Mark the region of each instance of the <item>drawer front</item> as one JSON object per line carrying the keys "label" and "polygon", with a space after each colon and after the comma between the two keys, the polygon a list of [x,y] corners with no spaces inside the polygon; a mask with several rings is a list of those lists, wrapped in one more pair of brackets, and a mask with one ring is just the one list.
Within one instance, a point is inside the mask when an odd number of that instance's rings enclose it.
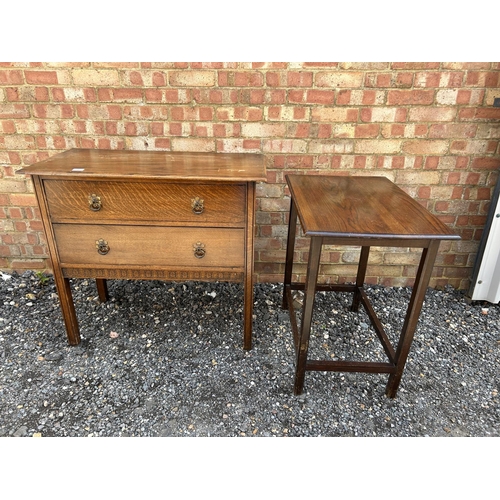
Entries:
{"label": "drawer front", "polygon": [[211,184],[97,181],[44,180],[44,186],[50,214],[52,222],[75,220],[84,222],[141,221],[158,221],[176,224],[180,224],[244,226],[245,220],[246,192],[245,185],[237,184]]}
{"label": "drawer front", "polygon": [[217,268],[243,268],[245,261],[245,229],[215,228],[188,228],[153,226],[87,225],[73,224],[54,224],[53,228],[61,264],[78,265],[122,266],[131,265],[155,267],[171,266],[175,267],[202,268],[212,267]]}

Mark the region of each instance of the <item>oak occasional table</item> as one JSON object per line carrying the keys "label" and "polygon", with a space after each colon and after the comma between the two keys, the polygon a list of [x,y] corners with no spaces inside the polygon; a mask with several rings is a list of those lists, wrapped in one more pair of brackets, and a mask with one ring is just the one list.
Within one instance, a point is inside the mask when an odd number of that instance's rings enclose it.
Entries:
{"label": "oak occasional table", "polygon": [[[294,394],[302,394],[306,371],[364,372],[389,374],[385,395],[392,398],[396,396],[412,341],[439,246],[441,240],[461,238],[397,186],[385,177],[367,177],[299,175],[287,175],[286,179],[291,193],[291,200],[284,282],[283,308],[289,309],[296,355]],[[387,362],[337,360],[307,360],[315,296],[317,290],[353,292],[353,299],[351,309],[356,312],[362,304],[388,358]],[[371,246],[384,247],[404,247],[423,248],[407,312],[396,349],[391,344],[363,288]],[[356,284],[330,284],[322,285],[317,283],[322,248],[324,244],[342,246],[357,246],[361,248]],[[292,282],[292,272],[298,215],[304,235],[310,239],[310,244],[305,283]],[[304,290],[300,332],[297,322],[293,299],[292,290]]]}
{"label": "oak occasional table", "polygon": [[196,280],[242,282],[244,290],[244,324],[243,347],[250,350],[252,341],[253,284],[253,260],[255,213],[255,184],[266,179],[263,155],[254,154],[227,154],[149,151],[72,149],[18,171],[32,176],[45,232],[69,343],[73,345],[80,343],[80,334],[70,287],[70,278],[95,278],[100,299],[104,302],[108,296],[106,279],[146,279],[176,281]]}

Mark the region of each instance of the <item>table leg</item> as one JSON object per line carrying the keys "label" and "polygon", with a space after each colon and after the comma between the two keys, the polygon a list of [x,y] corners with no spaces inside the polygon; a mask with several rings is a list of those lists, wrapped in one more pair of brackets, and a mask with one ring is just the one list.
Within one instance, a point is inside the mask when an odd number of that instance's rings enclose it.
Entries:
{"label": "table leg", "polygon": [[250,277],[246,277],[249,279],[245,279],[244,288],[244,320],[243,318],[244,326],[244,346],[243,346],[245,350],[250,350],[252,345],[252,337],[253,315],[253,281]]}
{"label": "table leg", "polygon": [[102,279],[96,278],[96,284],[99,297],[100,301],[102,302],[106,302],[109,298],[107,283],[106,279]]}
{"label": "table leg", "polygon": [[59,298],[62,313],[66,328],[68,341],[70,345],[78,345],[81,341],[80,333],[72,296],[69,279],[63,277],[61,271],[55,265],[53,270],[54,278]]}
{"label": "table leg", "polygon": [[245,253],[246,257],[244,278],[243,282],[244,292],[244,314],[243,323],[244,333],[243,346],[245,350],[250,350],[252,346],[253,308],[254,286],[254,237],[255,201],[256,197],[255,190],[255,182],[247,182],[247,212],[246,235],[246,249]]}
{"label": "table leg", "polygon": [[305,292],[302,313],[301,330],[296,361],[296,365],[294,394],[299,395],[302,393],[305,375],[308,350],[313,309],[314,305],[316,288],[322,244],[322,237],[311,237],[308,263],[305,286]]}
{"label": "table leg", "polygon": [[424,248],[422,254],[410,301],[395,356],[396,372],[390,375],[386,389],[386,395],[391,398],[395,397],[400,383],[404,368],[412,342],[420,313],[423,303],[440,242],[439,240],[432,240],[428,248]]}
{"label": "table leg", "polygon": [[291,199],[288,228],[287,245],[284,277],[283,298],[282,306],[284,310],[288,309],[288,304],[286,290],[287,285],[291,285],[293,262],[295,243],[297,223],[297,210],[293,199]]}
{"label": "table leg", "polygon": [[356,289],[354,293],[353,301],[351,307],[352,312],[358,312],[361,296],[361,292],[360,294],[359,288],[363,287],[366,274],[368,258],[369,257],[370,247],[368,246],[363,246],[361,250],[356,281]]}

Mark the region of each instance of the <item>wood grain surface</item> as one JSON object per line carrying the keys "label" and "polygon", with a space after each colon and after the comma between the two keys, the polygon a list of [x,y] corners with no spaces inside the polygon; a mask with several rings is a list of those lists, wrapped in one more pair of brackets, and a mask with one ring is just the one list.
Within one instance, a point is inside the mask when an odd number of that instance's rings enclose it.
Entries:
{"label": "wood grain surface", "polygon": [[410,236],[417,238],[460,239],[447,226],[387,178],[367,176],[322,176],[288,175],[286,178],[291,192],[297,203],[299,217],[306,235],[318,235],[340,237],[351,237],[368,236],[380,238],[404,238]]}
{"label": "wood grain surface", "polygon": [[[245,231],[241,229],[209,228],[156,227],[146,226],[58,224],[53,224],[54,232],[60,260],[62,268],[67,264],[86,264],[108,266],[118,265],[145,266],[187,266],[203,268],[209,267],[226,268],[242,268],[245,262]],[[101,239],[105,240],[110,248],[108,255],[99,255],[95,242]],[[203,258],[195,258],[193,245],[199,242],[203,243],[206,254]]]}
{"label": "wood grain surface", "polygon": [[[231,184],[209,184],[142,182],[50,180],[44,180],[45,189],[51,218],[53,222],[74,220],[99,222],[106,221],[160,221],[181,224],[191,223],[197,225],[209,224],[245,226],[245,204],[246,186]],[[89,207],[88,197],[93,194],[99,197],[102,205],[99,211],[92,211]],[[193,213],[192,200],[196,198],[203,199],[203,212],[199,214]]]}
{"label": "wood grain surface", "polygon": [[108,178],[112,177],[165,178],[184,180],[245,181],[266,181],[264,156],[259,154],[213,153],[174,152],[154,151],[112,150],[72,149],[31,166],[23,168],[17,172],[31,175],[84,177],[89,176],[96,178],[103,177]]}

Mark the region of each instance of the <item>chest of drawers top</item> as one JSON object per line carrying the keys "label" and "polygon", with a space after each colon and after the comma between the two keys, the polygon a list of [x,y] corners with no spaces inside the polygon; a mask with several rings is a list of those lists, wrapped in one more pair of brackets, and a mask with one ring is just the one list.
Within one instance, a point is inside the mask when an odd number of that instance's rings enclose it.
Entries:
{"label": "chest of drawers top", "polygon": [[235,182],[266,181],[266,176],[263,156],[258,154],[178,152],[150,151],[71,149],[34,165],[21,169],[18,173],[48,177],[63,177],[77,179],[94,178],[131,180],[135,178],[146,179],[199,182]]}

